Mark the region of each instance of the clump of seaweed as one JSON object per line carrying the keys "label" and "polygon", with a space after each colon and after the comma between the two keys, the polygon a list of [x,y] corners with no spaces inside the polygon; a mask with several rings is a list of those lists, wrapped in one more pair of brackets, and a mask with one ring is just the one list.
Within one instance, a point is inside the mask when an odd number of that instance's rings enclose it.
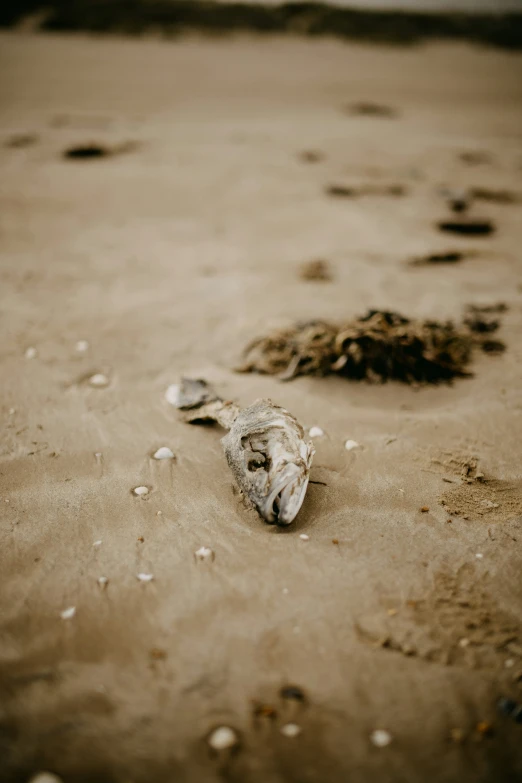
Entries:
{"label": "clump of seaweed", "polygon": [[423,384],[445,382],[470,375],[468,368],[474,346],[489,338],[490,332],[478,332],[469,312],[467,321],[457,327],[450,321],[443,322],[409,319],[393,312],[371,310],[365,316],[341,324],[319,321],[300,323],[288,329],[279,330],[251,342],[244,351],[242,364],[236,369],[240,372],[255,372],[279,376],[280,380],[289,380],[301,375],[314,375],[323,376],[333,373],[350,379],[384,383],[390,379],[410,384]]}

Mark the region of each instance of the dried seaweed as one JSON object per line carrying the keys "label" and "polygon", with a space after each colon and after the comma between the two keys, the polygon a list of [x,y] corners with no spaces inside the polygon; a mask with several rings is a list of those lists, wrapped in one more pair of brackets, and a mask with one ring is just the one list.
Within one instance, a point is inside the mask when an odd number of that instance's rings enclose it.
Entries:
{"label": "dried seaweed", "polygon": [[462,218],[460,219],[452,219],[440,221],[438,225],[439,230],[446,232],[455,233],[464,235],[485,236],[495,232],[495,225],[490,219],[476,219]]}
{"label": "dried seaweed", "polygon": [[367,196],[398,197],[407,195],[407,189],[404,185],[395,183],[382,185],[378,184],[364,184],[355,186],[336,183],[326,186],[325,191],[326,195],[338,198],[355,198]]}
{"label": "dried seaweed", "polygon": [[345,107],[345,112],[353,116],[362,116],[384,118],[395,118],[400,114],[395,108],[382,104],[373,103],[368,101],[361,101],[349,105]]}
{"label": "dried seaweed", "polygon": [[301,323],[291,328],[277,331],[253,341],[245,348],[242,365],[236,369],[240,372],[255,372],[279,376],[284,381],[303,375],[324,376],[333,373],[350,379],[377,382],[395,380],[411,384],[436,383],[470,375],[468,368],[474,346],[490,342],[489,334],[498,328],[498,322],[487,331],[476,329],[478,314],[468,313],[467,320],[459,328],[450,321],[444,322],[412,320],[395,313],[372,310],[366,316],[341,324],[335,324],[324,321]]}
{"label": "dried seaweed", "polygon": [[412,266],[423,266],[435,264],[451,264],[459,262],[472,254],[469,252],[467,253],[463,251],[450,250],[450,251],[434,253],[412,258],[408,263]]}
{"label": "dried seaweed", "polygon": [[300,270],[300,277],[307,281],[314,281],[327,282],[332,280],[332,274],[329,263],[324,260],[312,260],[302,264]]}

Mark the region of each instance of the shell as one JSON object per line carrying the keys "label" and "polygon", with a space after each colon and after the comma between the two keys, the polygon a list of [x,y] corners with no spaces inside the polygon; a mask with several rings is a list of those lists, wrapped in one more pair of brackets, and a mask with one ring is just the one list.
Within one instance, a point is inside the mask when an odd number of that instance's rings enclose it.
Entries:
{"label": "shell", "polygon": [[308,484],[311,464],[315,452],[312,442],[304,440],[304,430],[294,417],[285,409],[274,404],[270,400],[262,399],[240,412],[232,422],[229,432],[221,440],[229,466],[241,490],[252,502],[262,517],[270,524],[287,525],[294,520],[302,505]]}

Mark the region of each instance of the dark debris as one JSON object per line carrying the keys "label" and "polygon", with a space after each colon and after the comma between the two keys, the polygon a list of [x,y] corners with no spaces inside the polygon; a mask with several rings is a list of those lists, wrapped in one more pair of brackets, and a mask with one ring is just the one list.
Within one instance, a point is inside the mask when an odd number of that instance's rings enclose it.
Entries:
{"label": "dark debris", "polygon": [[350,379],[384,383],[390,379],[410,384],[436,383],[470,375],[468,368],[474,346],[484,346],[484,334],[488,335],[500,325],[491,321],[490,332],[478,330],[477,312],[469,311],[470,327],[466,322],[456,327],[451,321],[443,322],[408,319],[396,313],[371,310],[366,316],[341,324],[335,324],[324,321],[309,321],[284,330],[279,330],[251,342],[244,351],[242,365],[236,369],[240,372],[255,372],[278,376],[285,381],[301,375],[314,375],[323,376],[334,373]]}

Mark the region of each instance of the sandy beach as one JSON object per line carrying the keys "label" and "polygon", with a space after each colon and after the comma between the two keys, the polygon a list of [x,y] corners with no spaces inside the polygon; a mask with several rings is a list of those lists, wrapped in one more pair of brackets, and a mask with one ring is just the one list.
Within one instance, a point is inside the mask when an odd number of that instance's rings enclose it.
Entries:
{"label": "sandy beach", "polygon": [[[497,708],[501,697],[522,703],[522,220],[522,55],[460,44],[399,48],[284,38],[184,38],[174,41],[10,33],[0,35],[1,451],[0,482],[0,779],[23,783],[44,769],[71,783],[346,783],[387,782],[511,783],[522,775],[521,726]],[[471,377],[432,387],[359,383],[335,377],[303,377],[284,384],[274,377],[233,372],[247,341],[276,327],[314,318],[342,321],[377,307],[417,318],[461,321],[466,306],[506,303],[498,335],[507,347],[501,355],[474,354]],[[183,376],[207,378],[225,396],[245,406],[264,396],[289,409],[306,428],[321,427],[306,500],[294,524],[284,529],[266,525],[239,497],[221,449],[219,428],[189,426],[165,400],[165,389]],[[472,213],[494,222],[490,236],[451,236],[435,227],[449,212],[439,190],[445,186],[508,193],[509,199],[477,198]],[[232,750],[213,752],[206,739],[216,726],[232,726],[239,741]],[[359,198],[331,198],[324,190],[334,183],[385,189]],[[331,282],[302,280],[300,265],[319,258],[329,262]],[[457,263],[411,266],[410,259],[450,251],[464,253]],[[391,116],[357,115],[345,108],[360,101],[392,108]],[[112,154],[89,158],[64,157],[66,150],[92,144]],[[175,459],[153,460],[151,454],[166,445]],[[401,186],[403,196],[385,195],[389,186]],[[91,386],[94,374],[104,375],[108,384]],[[212,549],[213,557],[196,558],[201,546]],[[296,737],[282,730],[289,724],[300,727]]]}

